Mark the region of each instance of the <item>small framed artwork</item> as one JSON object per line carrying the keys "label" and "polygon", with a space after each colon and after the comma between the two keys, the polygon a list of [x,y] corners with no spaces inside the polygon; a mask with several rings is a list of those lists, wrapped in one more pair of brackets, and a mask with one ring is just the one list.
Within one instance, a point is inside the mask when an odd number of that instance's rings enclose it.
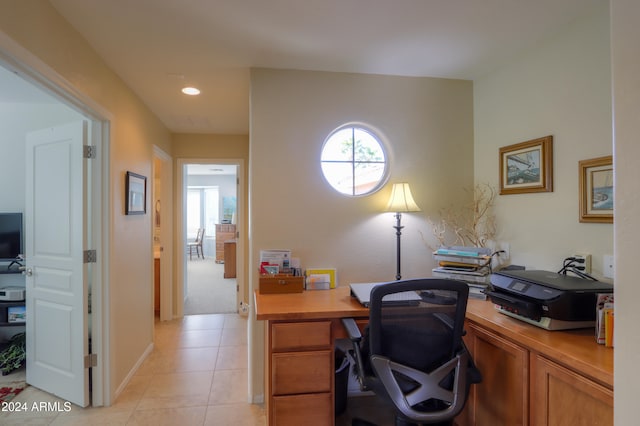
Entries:
{"label": "small framed artwork", "polygon": [[125,214],[129,215],[146,214],[146,177],[129,171],[126,172],[125,191],[126,195],[125,204]]}
{"label": "small framed artwork", "polygon": [[22,323],[26,322],[26,306],[11,306],[7,308],[7,323]]}
{"label": "small framed artwork", "polygon": [[500,195],[525,193],[548,192],[553,192],[553,137],[549,135],[544,137],[500,148],[499,152],[500,174]]}
{"label": "small framed artwork", "polygon": [[613,170],[613,161],[611,155],[592,159],[579,161],[579,187],[580,209],[580,222],[595,223],[613,223],[613,203],[614,199]]}

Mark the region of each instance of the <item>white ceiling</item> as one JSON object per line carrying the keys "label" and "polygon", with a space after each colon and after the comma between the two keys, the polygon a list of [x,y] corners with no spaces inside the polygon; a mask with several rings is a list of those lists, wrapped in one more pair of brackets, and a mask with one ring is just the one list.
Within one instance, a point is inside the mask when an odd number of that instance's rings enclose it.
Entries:
{"label": "white ceiling", "polygon": [[187,164],[187,175],[237,175],[237,166],[228,164]]}
{"label": "white ceiling", "polygon": [[[249,134],[249,68],[255,67],[473,79],[483,75],[538,42],[550,36],[597,4],[608,0],[107,0],[50,0],[51,4],[79,31],[106,62],[164,123],[172,132],[236,134]],[[199,97],[187,97],[178,91],[185,84],[195,85],[203,91]]]}

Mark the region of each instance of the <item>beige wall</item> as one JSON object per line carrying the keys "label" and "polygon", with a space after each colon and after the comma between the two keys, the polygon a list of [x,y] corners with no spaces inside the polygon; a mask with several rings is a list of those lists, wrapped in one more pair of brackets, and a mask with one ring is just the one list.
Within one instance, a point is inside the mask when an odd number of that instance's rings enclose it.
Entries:
{"label": "beige wall", "polygon": [[[503,239],[511,241],[513,262],[549,268],[572,249],[593,250],[596,270],[601,252],[612,249],[611,225],[577,224],[577,160],[611,153],[611,123],[607,129],[607,70],[602,61],[607,54],[602,15],[595,14],[590,24],[577,24],[552,43],[537,47],[512,65],[476,82],[474,112],[470,82],[267,70],[253,71],[250,199],[251,203],[251,256],[255,257],[260,248],[289,247],[309,266],[337,266],[342,285],[353,279],[389,279],[395,272],[395,249],[391,215],[379,213],[387,199],[389,184],[378,194],[353,200],[339,197],[325,187],[316,164],[323,139],[333,128],[346,121],[361,121],[379,128],[391,147],[392,170],[390,182],[408,180],[424,213],[404,215],[403,254],[405,277],[427,274],[433,263],[419,233],[430,232],[422,217],[458,200],[459,188],[474,180],[473,121],[475,125],[475,180],[497,182],[497,147],[552,133],[556,138],[555,193],[499,196]],[[138,267],[151,259],[151,216],[132,218],[123,215],[122,196],[125,170],[151,175],[151,142],[177,157],[207,156],[201,142],[175,143],[183,137],[177,134],[172,144],[168,132],[111,71],[72,28],[44,0],[0,1],[0,29],[48,64],[81,91],[113,115],[110,180],[111,250],[111,323],[112,392],[120,385],[151,340],[151,268]],[[637,77],[640,73],[637,47],[639,6],[635,0],[611,0],[612,57],[615,109],[616,225],[616,291],[619,305],[616,333],[616,425],[631,424],[636,418],[635,396],[640,380],[636,368],[640,342],[637,331],[640,314],[634,302],[640,298],[634,265],[637,249],[639,205],[636,186],[640,178],[635,162],[639,155],[637,113],[640,107]],[[253,323],[253,396],[262,392],[262,344],[259,324]],[[535,240],[521,239],[517,222],[510,218],[522,214],[533,220]],[[560,231],[571,234],[575,239],[556,238]],[[149,315],[139,308],[149,304]],[[211,152],[211,157],[220,158],[221,152]]]}
{"label": "beige wall", "polygon": [[[222,135],[200,134],[172,134],[172,151],[175,167],[179,159],[191,159],[244,160],[244,171],[242,192],[244,196],[243,203],[245,210],[243,229],[246,231],[239,237],[243,240],[244,254],[244,260],[248,255],[248,240],[247,236],[248,222],[248,216],[247,212],[248,198],[249,135]],[[248,287],[245,283],[238,282],[241,292],[239,301],[250,302]],[[177,210],[180,206],[177,195],[178,188],[174,189],[174,217],[179,217]],[[177,275],[179,269],[177,263],[181,261],[180,256],[176,256],[174,270]],[[244,261],[244,278],[248,273],[248,264]],[[178,229],[177,225],[174,229],[174,241],[177,241],[177,233]],[[173,175],[177,177],[180,172],[176,167]],[[173,289],[175,294],[178,289]],[[173,281],[177,283],[177,279]]]}
{"label": "beige wall", "polygon": [[[390,191],[391,183],[405,181],[410,183],[414,197],[423,212],[403,215],[402,254],[402,278],[429,276],[435,264],[421,234],[430,235],[425,216],[436,214],[439,209],[467,198],[462,188],[473,185],[472,83],[468,81],[427,78],[410,78],[354,74],[256,69],[251,72],[250,178],[249,191],[250,215],[250,288],[256,288],[259,253],[260,249],[289,248],[301,261],[303,267],[337,267],[339,284],[344,286],[353,281],[393,280],[396,272],[396,245],[393,213],[383,213]],[[376,194],[355,198],[342,196],[327,185],[321,173],[319,160],[323,142],[332,130],[347,122],[361,122],[378,129],[389,150],[391,172],[389,182]],[[252,322],[252,396],[258,400],[263,393],[262,323]]]}
{"label": "beige wall", "polygon": [[615,213],[615,278],[616,288],[615,355],[615,386],[614,417],[616,426],[632,425],[638,422],[638,404],[637,397],[640,392],[640,371],[637,366],[640,349],[640,334],[637,329],[640,322],[640,310],[638,306],[640,299],[640,287],[638,283],[638,238],[640,234],[640,202],[638,186],[640,179],[640,170],[637,166],[640,150],[638,139],[640,124],[638,117],[640,109],[640,87],[638,83],[640,74],[640,56],[638,45],[640,38],[640,3],[635,0],[611,0],[611,31],[614,121]]}
{"label": "beige wall", "polygon": [[152,143],[170,153],[170,136],[167,130],[158,120],[103,62],[80,35],[44,0],[0,1],[0,30],[49,66],[80,92],[92,100],[111,115],[110,157],[108,209],[107,215],[111,232],[108,272],[110,279],[108,284],[109,300],[110,331],[108,348],[111,360],[110,391],[111,397],[123,383],[143,354],[152,345],[153,329],[151,215],[125,216],[123,201],[125,174],[128,170],[150,177],[152,170]]}
{"label": "beige wall", "polygon": [[560,34],[537,45],[495,72],[474,81],[475,175],[476,182],[489,182],[497,187],[499,183],[499,148],[505,146],[548,135],[554,136],[553,156],[554,190],[547,193],[507,195],[498,196],[496,203],[496,214],[499,231],[497,239],[510,243],[511,262],[531,269],[560,270],[563,259],[574,253],[591,253],[594,275],[602,276],[603,254],[613,255],[613,224],[579,223],[578,161],[612,154],[611,109],[611,81],[609,49],[609,12],[606,4],[590,12],[585,17],[563,29]]}

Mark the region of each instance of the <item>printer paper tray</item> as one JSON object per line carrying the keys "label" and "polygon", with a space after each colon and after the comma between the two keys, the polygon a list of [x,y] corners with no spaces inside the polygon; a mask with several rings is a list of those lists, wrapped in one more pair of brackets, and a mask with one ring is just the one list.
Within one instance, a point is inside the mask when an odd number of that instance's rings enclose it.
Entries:
{"label": "printer paper tray", "polygon": [[506,312],[512,313],[520,317],[525,317],[535,321],[539,320],[542,316],[542,309],[539,304],[513,297],[507,294],[497,291],[486,291],[485,293],[489,296],[492,302]]}
{"label": "printer paper tray", "polygon": [[496,310],[506,315],[544,329],[553,331],[560,330],[587,328],[595,327],[595,321],[567,321],[554,319],[547,317],[541,317],[539,321],[538,321],[513,313],[498,305],[495,305]]}

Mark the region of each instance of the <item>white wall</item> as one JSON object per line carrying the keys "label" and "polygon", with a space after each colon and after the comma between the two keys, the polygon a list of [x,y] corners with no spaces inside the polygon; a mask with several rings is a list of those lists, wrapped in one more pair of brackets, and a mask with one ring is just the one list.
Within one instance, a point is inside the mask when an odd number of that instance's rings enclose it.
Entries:
{"label": "white wall", "polygon": [[25,154],[26,150],[25,146],[26,134],[32,131],[83,119],[78,113],[65,106],[58,103],[42,104],[16,103],[0,103],[0,211],[9,211],[24,212],[25,204]]}
{"label": "white wall", "polygon": [[[340,286],[354,281],[393,280],[396,272],[396,240],[393,213],[382,213],[389,196],[391,183],[405,181],[410,183],[415,200],[424,212],[403,215],[402,254],[402,278],[430,276],[434,261],[420,234],[431,235],[424,217],[434,215],[442,208],[468,198],[462,188],[473,186],[472,84],[468,81],[427,78],[409,78],[351,74],[258,69],[251,72],[250,195],[250,288],[256,288],[259,249],[288,248],[301,259],[303,267],[336,267]],[[389,181],[377,194],[355,198],[341,196],[326,184],[320,169],[320,154],[325,138],[336,128],[346,122],[361,122],[378,129],[389,149],[391,173]],[[262,393],[263,348],[261,323],[252,323],[252,357],[253,397]]]}
{"label": "white wall", "polygon": [[[224,198],[229,197],[237,197],[237,179],[236,175],[187,175],[187,186],[202,187],[218,187],[218,219],[217,223],[221,223],[224,218],[223,203]],[[216,233],[215,226],[205,225],[205,237],[203,243],[203,254],[207,257],[215,257],[216,247],[215,237]],[[194,238],[190,236],[188,238]]]}
{"label": "white wall", "polygon": [[612,154],[611,85],[609,46],[609,14],[607,4],[589,12],[585,17],[561,30],[559,34],[533,47],[507,65],[474,82],[475,182],[489,182],[497,187],[499,183],[499,148],[505,146],[552,134],[554,139],[553,155],[554,191],[546,193],[503,195],[496,198],[496,214],[499,234],[498,239],[510,243],[511,263],[524,265],[529,269],[559,270],[564,258],[576,252],[592,253],[593,274],[602,277],[603,254],[613,254],[613,224],[579,223],[579,196],[578,161]]}
{"label": "white wall", "polygon": [[[79,114],[67,107],[58,103],[42,104],[18,103],[0,103],[0,212],[24,212],[25,206],[25,156],[26,150],[25,146],[26,134],[32,131],[83,119]],[[25,286],[24,276],[17,274],[0,275],[0,287],[9,286]],[[24,331],[24,327],[0,327],[0,342],[10,338],[13,334]]]}
{"label": "white wall", "polygon": [[616,426],[624,426],[638,423],[638,396],[640,392],[640,371],[638,367],[640,348],[640,334],[637,329],[640,322],[640,310],[638,306],[640,299],[640,287],[638,283],[638,238],[640,234],[640,199],[638,187],[640,180],[640,169],[637,165],[640,154],[638,139],[640,132],[639,114],[640,110],[640,53],[638,41],[640,37],[640,3],[636,0],[611,0],[611,35],[614,120],[615,216],[615,276],[616,290],[615,351],[614,355],[615,371],[614,417]]}

